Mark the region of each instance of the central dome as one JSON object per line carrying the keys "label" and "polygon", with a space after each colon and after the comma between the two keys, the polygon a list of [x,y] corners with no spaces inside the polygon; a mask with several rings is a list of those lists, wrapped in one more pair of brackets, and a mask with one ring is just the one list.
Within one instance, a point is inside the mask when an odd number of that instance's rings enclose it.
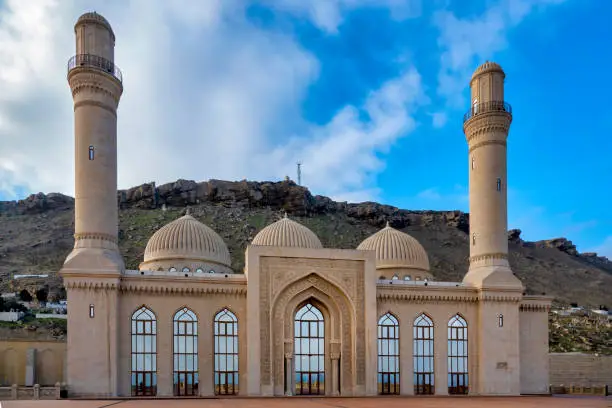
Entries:
{"label": "central dome", "polygon": [[141,270],[147,265],[151,265],[166,261],[174,264],[178,261],[197,261],[229,267],[231,263],[230,253],[224,240],[213,230],[188,214],[167,224],[154,233],[147,244],[144,255],[144,261],[141,265]]}
{"label": "central dome", "polygon": [[397,268],[407,268],[425,271],[429,271],[429,261],[426,251],[416,239],[409,235],[393,228],[387,223],[386,227],[367,238],[356,248],[359,250],[374,250],[376,253],[376,269]]}
{"label": "central dome", "polygon": [[260,231],[254,238],[251,245],[258,246],[296,247],[303,248],[324,248],[316,234],[303,225],[290,219],[286,216],[275,223],[269,225]]}

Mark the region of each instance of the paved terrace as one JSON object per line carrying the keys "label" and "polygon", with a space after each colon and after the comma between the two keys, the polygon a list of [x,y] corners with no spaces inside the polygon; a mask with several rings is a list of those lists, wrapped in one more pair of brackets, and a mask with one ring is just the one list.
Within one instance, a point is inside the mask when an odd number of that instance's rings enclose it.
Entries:
{"label": "paved terrace", "polygon": [[261,398],[243,399],[237,398],[215,399],[177,399],[125,400],[76,400],[4,401],[0,403],[2,408],[135,408],[160,408],[164,407],[181,408],[356,408],[482,408],[595,408],[612,407],[612,398],[598,397],[580,397],[561,396],[557,397],[509,397],[505,398],[491,397],[422,397],[414,398],[388,397],[366,398],[307,398],[303,397],[285,398]]}

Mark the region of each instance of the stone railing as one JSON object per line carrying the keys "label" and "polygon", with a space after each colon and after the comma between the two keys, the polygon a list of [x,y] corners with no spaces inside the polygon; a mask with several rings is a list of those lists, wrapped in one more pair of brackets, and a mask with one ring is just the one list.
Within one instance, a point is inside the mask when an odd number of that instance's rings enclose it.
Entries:
{"label": "stone railing", "polygon": [[593,395],[606,396],[610,395],[607,385],[593,386],[569,385],[560,385],[556,386],[551,384],[550,389],[550,394],[561,394],[584,395]]}
{"label": "stone railing", "polygon": [[61,392],[65,389],[65,384],[56,383],[55,386],[41,386],[37,384],[31,387],[19,386],[15,384],[9,387],[0,387],[0,400],[44,400],[59,399],[64,397],[65,392]]}

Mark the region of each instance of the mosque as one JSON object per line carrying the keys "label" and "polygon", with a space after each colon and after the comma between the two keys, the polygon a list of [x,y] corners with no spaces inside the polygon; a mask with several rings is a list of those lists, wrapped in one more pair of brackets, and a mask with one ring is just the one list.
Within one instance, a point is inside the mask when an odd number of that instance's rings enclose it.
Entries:
{"label": "mosque", "polygon": [[97,13],[85,13],[75,22],[76,54],[69,62],[67,78],[73,95],[75,126],[75,245],[61,269],[69,303],[66,371],[68,392],[71,397],[174,397],[227,395],[250,396],[289,396],[312,395],[343,396],[408,395],[511,395],[548,393],[548,324],[549,296],[525,296],[523,285],[509,266],[507,231],[507,137],[512,119],[511,106],[504,101],[504,72],[498,64],[488,61],[476,69],[470,81],[472,103],[462,123],[468,146],[469,197],[470,203],[469,268],[461,282],[437,282],[433,277],[426,251],[416,239],[388,225],[352,249],[324,248],[316,234],[287,216],[262,229],[246,249],[244,271],[232,271],[228,247],[217,233],[188,213],[157,230],[150,239],[138,270],[126,270],[118,245],[117,164],[117,110],[123,87],[121,72],[114,63],[115,35],[108,21]]}

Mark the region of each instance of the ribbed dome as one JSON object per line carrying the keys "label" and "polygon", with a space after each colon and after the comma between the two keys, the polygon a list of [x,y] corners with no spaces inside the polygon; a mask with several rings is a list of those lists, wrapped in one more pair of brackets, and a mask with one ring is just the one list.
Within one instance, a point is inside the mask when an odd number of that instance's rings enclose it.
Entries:
{"label": "ribbed dome", "polygon": [[377,269],[392,268],[409,268],[429,271],[429,261],[426,251],[416,239],[409,235],[393,228],[387,223],[386,227],[364,240],[357,248],[359,250],[372,250],[376,251],[376,265]]}
{"label": "ribbed dome", "polygon": [[254,238],[251,244],[258,246],[298,247],[301,248],[321,248],[323,247],[318,237],[308,228],[286,217],[285,217],[261,230]]}
{"label": "ribbed dome", "polygon": [[213,230],[209,227],[198,221],[188,214],[164,226],[154,233],[148,242],[145,251],[144,258],[144,262],[167,259],[186,259],[208,261],[224,265],[229,267],[231,264],[231,258],[227,247],[222,238]]}
{"label": "ribbed dome", "polygon": [[487,72],[499,72],[505,75],[503,70],[501,66],[495,62],[487,61],[486,62],[479,66],[474,72],[472,76],[472,80],[477,76],[483,74]]}

